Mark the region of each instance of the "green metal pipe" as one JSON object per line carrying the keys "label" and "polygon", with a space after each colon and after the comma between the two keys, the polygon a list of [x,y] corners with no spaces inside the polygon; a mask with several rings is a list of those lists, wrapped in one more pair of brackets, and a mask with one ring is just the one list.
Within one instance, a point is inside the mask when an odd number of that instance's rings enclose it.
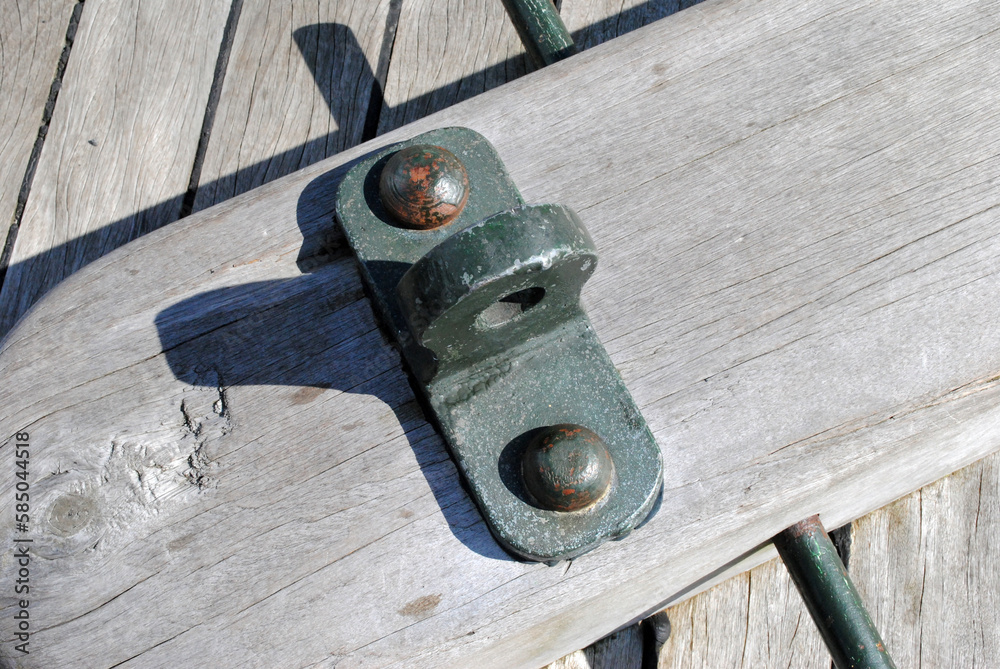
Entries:
{"label": "green metal pipe", "polygon": [[837,669],[896,669],[849,576],[818,516],[813,516],[794,525],[777,535],[773,542],[801,595],[831,654]]}
{"label": "green metal pipe", "polygon": [[577,51],[573,40],[551,0],[503,0],[503,4],[531,58],[538,67],[547,66],[573,54]]}

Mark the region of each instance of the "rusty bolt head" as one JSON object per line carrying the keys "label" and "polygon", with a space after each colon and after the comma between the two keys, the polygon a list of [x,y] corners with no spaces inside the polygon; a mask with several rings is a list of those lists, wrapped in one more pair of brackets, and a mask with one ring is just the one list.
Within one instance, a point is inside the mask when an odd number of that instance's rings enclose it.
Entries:
{"label": "rusty bolt head", "polygon": [[379,192],[384,207],[404,226],[420,230],[434,229],[450,222],[460,214],[466,203],[469,191],[469,178],[464,166],[456,156],[443,147],[430,145],[414,145],[398,151],[387,161],[380,175]]}
{"label": "rusty bolt head", "polygon": [[607,495],[614,477],[614,464],[603,441],[596,433],[582,426],[570,424],[561,424],[542,429],[526,448],[522,461],[522,476],[525,487],[534,500],[543,508],[556,511],[577,511],[591,507]]}

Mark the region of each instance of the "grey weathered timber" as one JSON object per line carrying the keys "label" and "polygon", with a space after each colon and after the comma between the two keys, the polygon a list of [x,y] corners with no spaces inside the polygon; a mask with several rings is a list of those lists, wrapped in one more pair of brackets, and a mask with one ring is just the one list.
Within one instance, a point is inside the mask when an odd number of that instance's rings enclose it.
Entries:
{"label": "grey weathered timber", "polygon": [[669,460],[666,506],[631,538],[556,569],[511,562],[491,544],[430,427],[420,419],[394,357],[378,336],[347,256],[302,275],[294,261],[304,238],[315,240],[329,225],[331,170],[375,146],[361,147],[141,239],[70,278],[8,338],[0,355],[3,383],[20,391],[3,407],[2,431],[30,428],[38,477],[39,552],[39,606],[64,624],[37,637],[43,666],[127,661],[138,667],[225,661],[240,666],[359,664],[532,666],[574,649],[677,596],[809,511],[833,527],[996,448],[995,205],[997,126],[989,83],[997,71],[994,3],[925,8],[745,1],[702,6],[453,108],[379,142],[449,123],[466,123],[494,141],[529,201],[563,201],[580,211],[604,256],[585,299],[599,335],[634,393]]}
{"label": "grey weathered timber", "polygon": [[671,637],[665,644],[660,656],[659,669],[750,669],[780,667],[791,667],[795,669],[831,669],[830,656],[820,636],[785,569],[779,561],[773,560],[735,577],[696,597],[691,598],[669,610],[672,627]]}
{"label": "grey weathered timber", "polygon": [[562,0],[560,14],[580,49],[590,48],[604,42],[637,29],[654,21],[670,15],[685,7],[697,3],[687,0]]}
{"label": "grey weathered timber", "polygon": [[528,67],[526,53],[500,0],[446,0],[435,2],[402,2],[385,85],[385,104],[377,127],[383,133],[496,87],[522,75]]}
{"label": "grey weathered timber", "polygon": [[[952,569],[926,573],[912,556],[912,542],[884,537],[878,544],[856,544],[866,566],[860,578],[867,578],[867,597],[882,601],[894,633],[907,639],[903,646],[916,647],[910,635],[918,635],[925,652],[924,661],[932,666],[969,666],[1000,653],[994,650],[1000,642],[1000,635],[982,621],[992,619],[989,608],[985,617],[982,608],[999,596],[996,588],[985,588],[969,594],[963,587],[953,591],[952,580],[986,579],[978,573],[995,559],[987,545],[999,541],[986,527],[972,525],[976,512],[960,518],[939,508],[919,514],[925,533],[951,532],[954,527],[964,527],[971,535],[962,539],[942,539],[950,548],[933,544],[929,551],[954,551],[958,545],[966,551],[966,557],[952,561]],[[757,567],[748,581],[736,577],[743,587],[727,582],[669,609],[675,637],[661,657],[661,668],[714,667],[739,666],[729,654],[735,649],[765,649],[762,661],[754,650],[746,650],[747,666],[798,668],[812,666],[829,667],[828,654],[817,636],[802,637],[802,629],[776,645],[773,632],[778,622],[796,614],[772,608],[762,609],[770,594],[789,579],[779,562],[776,569]],[[694,4],[687,0],[659,2],[640,0],[563,0],[561,13],[579,45],[588,48]],[[913,580],[941,579],[945,611],[935,608],[920,615],[919,602],[910,602],[922,589],[914,585]],[[873,512],[855,523],[855,533],[897,522],[896,504]],[[1000,486],[971,487],[969,491],[985,505],[1000,505]],[[751,616],[760,621],[741,630],[730,630],[735,612],[749,608]],[[900,655],[900,666],[918,666],[918,653]],[[950,478],[958,478],[965,487],[969,486],[964,469]],[[909,612],[901,617],[892,614],[893,609],[905,609]],[[886,643],[894,650],[900,642],[894,639]],[[950,653],[963,659],[940,659]],[[904,597],[906,605],[891,602]],[[926,654],[932,645],[937,655]],[[974,630],[975,638],[965,640]]]}
{"label": "grey weathered timber", "polygon": [[243,0],[199,181],[194,210],[203,209],[360,143],[375,82],[374,64],[378,62],[390,0],[374,2],[326,2]]}
{"label": "grey weathered timber", "polygon": [[643,649],[643,638],[638,626],[633,625],[596,642],[584,649],[575,651],[546,666],[544,669],[638,669],[637,661],[641,661]]}
{"label": "grey weathered timber", "polygon": [[177,218],[188,185],[220,43],[230,4],[228,0],[100,0],[84,4],[73,48],[17,236],[0,299],[0,333],[6,333],[21,314],[54,284],[95,258],[141,234]]}
{"label": "grey weathered timber", "polygon": [[851,569],[855,583],[874,617],[895,622],[880,629],[899,667],[990,667],[1000,655],[1000,636],[997,631],[997,612],[1000,607],[1000,568],[997,561],[997,538],[1000,534],[1000,457],[995,454],[859,520],[855,525]]}
{"label": "grey weathered timber", "polygon": [[43,114],[64,42],[68,24],[73,11],[73,4],[60,0],[15,0],[6,4],[0,14],[0,109],[0,238],[6,238],[7,227],[11,222],[32,149],[43,121]]}

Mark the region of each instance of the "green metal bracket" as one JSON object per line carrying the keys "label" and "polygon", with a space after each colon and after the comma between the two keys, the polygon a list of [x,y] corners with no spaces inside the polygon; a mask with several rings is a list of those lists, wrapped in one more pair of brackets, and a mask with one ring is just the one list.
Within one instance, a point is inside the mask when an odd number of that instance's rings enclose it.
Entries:
{"label": "green metal bracket", "polygon": [[579,292],[596,267],[594,242],[574,213],[564,206],[525,204],[495,151],[483,136],[464,128],[446,128],[427,133],[360,161],[344,178],[337,196],[337,218],[354,250],[377,313],[418,380],[463,476],[492,533],[506,549],[525,558],[550,562],[575,557],[609,539],[625,536],[649,514],[663,484],[660,450],[581,307]]}

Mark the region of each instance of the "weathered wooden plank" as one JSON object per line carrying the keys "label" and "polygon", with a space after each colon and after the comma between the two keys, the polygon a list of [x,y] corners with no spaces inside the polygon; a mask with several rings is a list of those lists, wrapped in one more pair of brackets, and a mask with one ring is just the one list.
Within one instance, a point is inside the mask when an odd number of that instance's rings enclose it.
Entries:
{"label": "weathered wooden plank", "polygon": [[830,669],[830,658],[821,638],[784,567],[777,559],[764,564],[728,580],[700,595],[669,609],[672,632],[660,655],[659,669],[781,667]]}
{"label": "weathered wooden plank", "polygon": [[633,625],[596,642],[584,649],[575,651],[546,666],[544,669],[638,669],[637,660],[641,662],[643,639],[639,626]]}
{"label": "weathered wooden plank", "polygon": [[384,93],[384,106],[377,129],[382,134],[517,78],[526,72],[528,65],[526,53],[500,1],[488,0],[447,0],[443,2],[402,2]]}
{"label": "weathered wooden plank", "polygon": [[193,207],[196,211],[239,194],[360,143],[375,82],[373,63],[378,62],[390,1],[321,3],[298,1],[244,0],[234,39]]}
{"label": "weathered wooden plank", "polygon": [[[951,543],[981,550],[953,563],[955,569],[926,571],[913,556],[914,542],[902,538],[886,538],[884,527],[899,525],[900,502],[855,521],[856,531],[872,536],[877,528],[884,528],[863,545],[865,570],[861,575],[868,596],[895,611],[905,609],[918,615],[886,615],[894,634],[902,640],[889,643],[889,648],[903,647],[897,658],[898,666],[918,666],[921,661],[920,649],[933,648],[922,656],[934,666],[975,666],[996,655],[998,626],[993,609],[985,608],[979,600],[991,601],[997,594],[994,589],[978,590],[975,596],[951,596],[954,586],[952,579],[964,578],[966,582],[994,559],[986,547],[994,543],[989,529],[974,526],[967,537],[945,539]],[[664,651],[661,667],[708,666],[737,666],[723,658],[727,648],[745,642],[750,649],[773,640],[772,626],[767,619],[744,630],[730,630],[734,611],[742,610],[748,592],[735,583],[726,583],[670,609],[677,637]],[[564,0],[561,14],[580,45],[589,48],[695,3],[671,1],[613,0],[600,1]],[[921,506],[918,523],[926,535],[951,534],[953,527],[965,527],[979,514],[968,511],[933,511]],[[783,569],[756,568],[747,584],[740,575],[736,582],[748,586],[750,603],[759,604],[787,577]],[[786,660],[763,661],[751,666],[813,667],[817,658],[827,657],[821,643],[817,650],[802,637],[796,637],[795,650],[810,648]],[[934,609],[924,611],[912,600],[925,586],[946,591],[944,611]],[[1000,504],[1000,488],[968,489],[985,506]],[[965,470],[951,476],[957,481],[932,484],[931,488],[969,486]],[[774,623],[798,612],[794,603],[790,612],[771,611]],[[975,631],[975,641],[967,644],[964,638]],[[921,586],[914,586],[913,579],[921,579]],[[921,493],[912,493],[911,498],[919,499]],[[764,611],[751,613],[763,617]]]}
{"label": "weathered wooden plank", "polygon": [[[674,622],[674,639],[664,648],[660,667],[716,666],[741,666],[742,659],[731,661],[725,653],[737,644],[744,648],[771,647],[773,625],[792,616],[798,621],[801,606],[793,600],[788,611],[758,609],[761,603],[769,600],[767,595],[787,581],[786,571],[762,566],[732,579],[667,610]],[[651,2],[640,0],[563,0],[561,15],[581,47],[590,48],[696,3],[682,1]],[[882,541],[865,543],[865,558],[870,570],[862,573],[865,590],[878,602],[894,602],[899,591],[908,594],[920,592],[906,581],[938,577],[947,581],[941,587],[951,590],[945,572],[927,574],[911,557],[912,542],[881,537]],[[962,642],[946,645],[964,659],[957,661],[938,655],[934,666],[973,666],[972,657],[983,658],[982,647],[992,648],[998,641],[989,634],[1000,626],[986,622],[995,618],[990,611],[984,616],[980,606],[968,604],[966,598],[948,599],[946,618],[950,629],[977,630],[976,653],[962,654]],[[749,666],[803,667],[829,664],[822,643],[814,633],[792,637],[792,657],[753,662]],[[954,639],[950,632],[921,626],[922,615],[904,617],[890,615],[895,633],[906,638],[907,651],[915,645],[910,635],[917,634],[924,644],[941,644],[943,639]],[[933,513],[921,508],[920,525],[930,532],[938,532],[937,527],[949,528],[957,521],[963,527],[976,513],[954,518],[954,513]],[[894,523],[899,503],[854,522],[870,535],[872,528]],[[760,618],[760,624],[749,625],[743,630],[732,630],[733,612],[747,609],[747,600],[756,607],[745,615]],[[985,553],[954,562],[976,572],[993,558]],[[988,487],[977,491],[982,503],[995,505],[1000,497],[1000,490]],[[976,539],[964,543],[985,547],[991,543],[988,532],[977,527],[970,530]],[[899,666],[919,666],[919,655],[911,652],[898,655]],[[939,621],[941,612],[932,610],[925,619]],[[997,594],[989,589],[981,592],[988,598]],[[964,481],[960,472],[951,476]],[[907,610],[920,611],[919,604]],[[804,622],[812,629],[808,616]],[[945,485],[942,481],[930,487]]]}
{"label": "weathered wooden plank", "polygon": [[685,6],[692,6],[699,1],[683,0],[562,0],[560,14],[578,46],[583,49],[589,48],[619,36],[626,34],[655,21],[675,13]]}
{"label": "weathered wooden plank", "polygon": [[1000,570],[996,558],[996,539],[1000,531],[1000,457],[993,455],[856,522],[851,563],[853,577],[876,620],[885,621],[882,632],[898,666],[923,666],[958,667],[989,666],[1000,654]]}
{"label": "weathered wooden plank", "polygon": [[0,91],[0,157],[0,220],[4,224],[1,229],[6,237],[6,227],[13,219],[16,204],[35,141],[43,121],[43,113],[64,45],[67,28],[74,8],[72,3],[55,0],[14,0],[0,15]]}
{"label": "weathered wooden plank", "polygon": [[[45,664],[125,662],[148,667],[220,660],[249,667],[283,664],[538,666],[684,594],[794,520],[818,510],[833,527],[998,447],[996,305],[995,169],[1000,138],[989,82],[998,69],[995,2],[909,9],[851,3],[715,3],[704,4],[639,32],[623,46],[612,42],[382,138],[380,144],[450,122],[471,125],[492,138],[528,199],[566,202],[581,212],[603,256],[585,297],[594,325],[647,417],[668,461],[666,500],[660,513],[635,535],[557,569],[514,562],[496,548],[460,487],[438,439],[420,418],[394,355],[377,333],[347,256],[302,275],[294,262],[301,244],[328,231],[337,168],[375,146],[365,145],[141,239],[68,280],[6,340],[0,358],[4,386],[19,389],[4,405],[3,430],[31,429],[38,498],[39,603],[61,626],[37,637]],[[75,379],[73,388],[53,394],[53,378]],[[128,276],[129,296],[107,289]],[[569,139],[586,136],[588,157]],[[659,131],[663,118],[673,119],[673,134]]]}
{"label": "weathered wooden plank", "polygon": [[[562,19],[573,36],[579,50],[587,49],[619,36],[625,35],[639,28],[676,12],[682,7],[677,0],[656,1],[642,0],[564,0],[557,3]],[[636,628],[618,633],[624,634],[641,635],[640,631]],[[622,656],[621,660],[624,666],[635,658]],[[550,669],[560,669],[560,663],[552,664]],[[605,648],[613,651],[619,647],[611,645]],[[634,648],[627,648],[626,652],[635,652]],[[592,654],[593,646],[586,650]],[[564,658],[568,661],[576,654]],[[688,5],[697,4],[690,1]]]}
{"label": "weathered wooden plank", "polygon": [[85,4],[70,59],[20,226],[0,299],[0,333],[6,333],[21,314],[55,283],[107,251],[177,218],[189,180],[222,34],[230,4],[229,0],[181,1],[96,0]]}

